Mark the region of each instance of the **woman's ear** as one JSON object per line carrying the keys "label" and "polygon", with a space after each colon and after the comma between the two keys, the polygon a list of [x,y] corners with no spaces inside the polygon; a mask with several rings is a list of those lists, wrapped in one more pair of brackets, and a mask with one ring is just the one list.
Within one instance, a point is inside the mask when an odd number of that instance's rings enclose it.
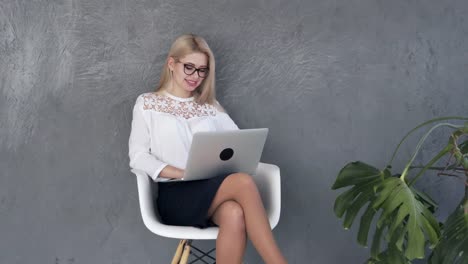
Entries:
{"label": "woman's ear", "polygon": [[173,57],[169,57],[167,61],[168,66],[171,72],[172,71],[174,70],[175,59]]}

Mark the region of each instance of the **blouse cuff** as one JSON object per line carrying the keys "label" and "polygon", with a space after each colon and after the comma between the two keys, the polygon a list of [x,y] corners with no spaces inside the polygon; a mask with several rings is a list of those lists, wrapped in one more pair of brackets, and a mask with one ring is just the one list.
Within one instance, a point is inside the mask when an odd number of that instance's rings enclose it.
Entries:
{"label": "blouse cuff", "polygon": [[154,180],[152,181],[157,181],[158,178],[161,179],[159,176],[160,172],[169,164],[166,163],[161,163],[161,165],[159,166],[151,177]]}

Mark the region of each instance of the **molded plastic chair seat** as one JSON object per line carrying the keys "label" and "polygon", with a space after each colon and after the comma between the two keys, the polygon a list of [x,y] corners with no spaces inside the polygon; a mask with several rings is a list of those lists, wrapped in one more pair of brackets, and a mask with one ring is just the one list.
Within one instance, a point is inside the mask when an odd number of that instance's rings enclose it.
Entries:
{"label": "molded plastic chair seat", "polygon": [[[153,184],[153,181],[145,172],[134,169],[132,171],[137,177],[138,193],[141,213],[144,224],[150,231],[160,236],[177,239],[188,240],[213,240],[217,238],[219,227],[210,227],[203,229],[194,227],[166,225],[162,223],[155,203],[157,192],[157,184]],[[255,175],[252,176],[259,190],[272,229],[278,224],[280,216],[281,200],[280,170],[278,166],[271,164],[259,163]]]}

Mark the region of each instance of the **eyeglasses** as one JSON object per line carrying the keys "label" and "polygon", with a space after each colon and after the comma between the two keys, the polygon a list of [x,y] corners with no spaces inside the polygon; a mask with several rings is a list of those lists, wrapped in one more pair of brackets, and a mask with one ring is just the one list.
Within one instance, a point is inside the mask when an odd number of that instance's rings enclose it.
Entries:
{"label": "eyeglasses", "polygon": [[207,77],[209,72],[209,67],[197,68],[192,64],[185,63],[178,61],[177,62],[183,63],[184,71],[185,74],[190,75],[194,74],[194,72],[198,72],[197,73],[200,78],[205,78]]}

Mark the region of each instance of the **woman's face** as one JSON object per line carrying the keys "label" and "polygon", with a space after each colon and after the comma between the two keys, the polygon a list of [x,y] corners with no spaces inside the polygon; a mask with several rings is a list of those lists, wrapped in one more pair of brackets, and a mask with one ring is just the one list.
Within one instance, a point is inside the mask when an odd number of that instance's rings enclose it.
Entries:
{"label": "woman's face", "polygon": [[175,60],[172,58],[169,59],[169,67],[173,72],[173,76],[172,78],[174,86],[174,89],[178,90],[178,92],[185,94],[191,94],[202,82],[207,76],[208,72],[208,59],[206,55],[202,53],[192,53],[183,57],[178,60]]}

